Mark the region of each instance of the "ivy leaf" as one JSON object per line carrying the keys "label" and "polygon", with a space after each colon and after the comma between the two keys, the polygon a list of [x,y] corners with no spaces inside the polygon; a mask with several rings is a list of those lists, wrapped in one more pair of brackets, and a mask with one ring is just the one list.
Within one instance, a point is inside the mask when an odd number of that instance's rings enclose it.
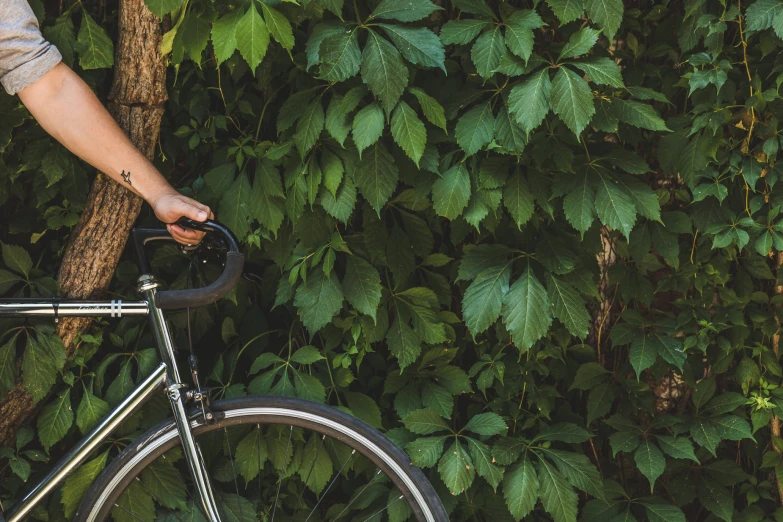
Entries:
{"label": "ivy leaf", "polygon": [[536,12],[532,10],[516,10],[506,19],[505,34],[505,39],[508,49],[513,53],[521,58],[527,63],[532,53],[534,41],[533,30],[543,26],[544,22]]}
{"label": "ivy leaf", "polygon": [[511,287],[504,297],[502,310],[504,323],[511,334],[514,344],[523,352],[529,351],[533,344],[544,336],[552,323],[551,305],[546,291],[534,274],[529,264],[520,277]]}
{"label": "ivy leaf", "polygon": [[148,9],[159,18],[163,18],[167,14],[179,8],[183,2],[182,0],[145,0],[145,3]]}
{"label": "ivy leaf", "polygon": [[111,68],[114,64],[114,48],[113,43],[102,27],[98,25],[84,8],[82,11],[82,20],[74,49],[79,55],[79,63],[82,68],[86,70],[105,68]]}
{"label": "ivy leaf", "polygon": [[392,115],[391,124],[392,135],[395,141],[415,163],[418,167],[426,145],[427,135],[425,127],[412,108],[402,100],[397,106]]}
{"label": "ivy leaf", "polygon": [[39,340],[29,335],[22,364],[23,385],[33,398],[34,402],[38,402],[45,397],[52,385],[56,382],[57,374],[64,364],[66,355],[64,347],[58,336],[51,339],[39,334]]}
{"label": "ivy leaf", "polygon": [[620,231],[628,238],[636,220],[636,209],[628,195],[622,188],[618,186],[617,182],[609,179],[606,176],[602,175],[598,177],[598,187],[595,205],[598,216],[603,224]]}
{"label": "ivy leaf", "polygon": [[343,281],[343,286],[346,298],[353,307],[362,313],[371,317],[377,323],[376,315],[381,296],[381,284],[379,272],[369,263],[363,259],[354,255],[349,257],[346,267],[345,277]]}
{"label": "ivy leaf", "polygon": [[442,455],[446,437],[444,436],[436,437],[421,437],[407,444],[405,448],[410,457],[414,466],[425,468],[435,466]]}
{"label": "ivy leaf", "polygon": [[455,443],[450,447],[439,461],[438,470],[440,476],[446,486],[453,495],[458,495],[465,491],[472,483],[475,477],[475,469],[472,460],[459,441],[455,441]]}
{"label": "ivy leaf", "polygon": [[389,199],[397,185],[399,173],[392,157],[381,142],[377,142],[368,149],[356,166],[356,182],[361,192],[377,213]]}
{"label": "ivy leaf", "polygon": [[474,337],[485,331],[496,322],[500,314],[504,294],[508,291],[511,272],[511,263],[491,267],[481,272],[468,287],[464,295],[462,303],[462,311],[466,325]]}
{"label": "ivy leaf", "polygon": [[[294,46],[294,40],[293,31],[290,23],[284,15],[275,9],[262,2],[261,5],[264,15],[266,25],[271,35],[282,47],[290,52]],[[356,68],[358,73],[359,54],[357,48],[356,57]]]}
{"label": "ivy leaf", "polygon": [[74,515],[82,500],[89,488],[106,466],[108,455],[108,450],[94,459],[84,464],[68,475],[63,484],[61,502],[64,508],[66,518],[70,520]]}
{"label": "ivy leaf", "polygon": [[783,4],[778,0],[758,0],[748,7],[746,13],[747,24],[746,31],[759,31],[774,27],[776,33],[779,38],[783,38],[783,25],[780,21],[783,16]]}
{"label": "ivy leaf", "polygon": [[720,438],[714,425],[710,420],[702,419],[694,419],[689,430],[694,441],[708,450],[715,456],[717,447],[720,442]]}
{"label": "ivy leaf", "polygon": [[665,471],[665,458],[660,450],[652,443],[650,439],[644,438],[634,454],[634,460],[639,470],[643,473],[650,483],[650,490],[652,494],[656,480]]}
{"label": "ivy leaf", "polygon": [[452,4],[463,12],[497,19],[496,15],[484,0],[453,0]]}
{"label": "ivy leaf", "polygon": [[314,28],[307,42],[305,51],[307,55],[307,70],[320,62],[320,47],[323,41],[328,37],[343,34],[350,32],[352,28],[348,24],[334,20],[330,20],[317,24]]}
{"label": "ivy leaf", "polygon": [[647,499],[644,501],[640,502],[645,508],[650,522],[687,522],[684,514],[680,508],[656,499]]}
{"label": "ivy leaf", "polygon": [[582,16],[585,9],[584,0],[546,0],[547,5],[551,8],[562,25],[566,24]]}
{"label": "ivy leaf", "polygon": [[587,83],[578,75],[566,67],[559,67],[551,86],[550,102],[553,110],[563,121],[573,133],[578,136],[587,125],[595,113],[595,109],[592,93]]}
{"label": "ivy leaf", "polygon": [[727,522],[732,522],[733,518],[734,508],[733,495],[717,481],[705,476],[698,479],[698,489],[699,499],[707,509],[713,513],[718,518]]}
{"label": "ivy leaf", "polygon": [[108,403],[94,395],[85,386],[83,394],[76,413],[76,423],[82,434],[86,435],[93,428],[97,425],[99,421],[109,413],[110,407]]}
{"label": "ivy leaf", "polygon": [[540,497],[545,510],[550,514],[555,522],[575,522],[577,513],[578,496],[560,472],[545,460],[539,460],[539,468],[538,475],[540,487]]}
{"label": "ivy leaf", "polygon": [[174,465],[162,459],[153,462],[141,472],[140,478],[146,489],[151,493],[157,502],[170,509],[181,509],[186,507],[187,503],[187,492],[183,476]]}
{"label": "ivy leaf", "polygon": [[587,409],[588,413],[587,418],[588,425],[597,419],[604,416],[609,412],[616,397],[614,389],[609,383],[602,383],[591,390],[588,396]]}
{"label": "ivy leaf", "polygon": [[352,30],[325,37],[320,46],[321,67],[320,71],[321,77],[332,82],[339,82],[344,81],[354,76],[359,72],[362,58],[358,43],[358,30]]}
{"label": "ivy leaf", "polygon": [[399,317],[398,315],[389,329],[386,339],[388,343],[390,351],[398,360],[401,370],[409,366],[418,358],[421,353],[421,347],[422,341],[413,329],[409,325],[407,321]]}
{"label": "ivy leaf", "polygon": [[363,151],[378,141],[382,134],[385,124],[385,120],[383,111],[377,103],[373,102],[358,111],[353,121],[352,128],[352,133],[354,142],[361,157]]}
{"label": "ivy leaf", "polygon": [[624,7],[622,0],[586,0],[586,6],[589,18],[599,26],[610,41],[613,39],[622,22]]}
{"label": "ivy leaf", "polygon": [[556,463],[559,471],[569,482],[573,486],[599,499],[604,499],[604,491],[601,476],[596,468],[585,455],[564,451],[551,449],[547,449],[543,452]]}
{"label": "ivy leaf", "polygon": [[504,420],[498,414],[489,412],[487,413],[483,413],[472,416],[468,423],[463,428],[464,431],[469,431],[481,435],[488,436],[505,434],[508,428]]}
{"label": "ivy leaf", "polygon": [[364,83],[368,85],[370,89],[381,101],[385,110],[389,112],[396,104],[408,83],[408,71],[402,61],[400,54],[394,46],[373,30],[369,30],[367,42],[362,54],[361,76]]}
{"label": "ivy leaf", "polygon": [[445,63],[445,51],[439,37],[428,28],[412,28],[398,25],[378,24],[383,29],[403,56],[411,63],[428,67],[438,67],[446,74]]}
{"label": "ivy leaf", "polygon": [[550,100],[552,85],[550,81],[548,68],[544,68],[540,71],[529,76],[520,84],[512,89],[509,95],[508,104],[509,111],[515,118],[518,124],[528,133],[540,125],[543,121],[550,108]]}
{"label": "ivy leaf", "polygon": [[52,446],[61,440],[67,433],[73,423],[74,417],[70,399],[70,387],[57,396],[53,401],[44,406],[37,420],[37,424],[39,439],[44,448],[48,453]]}
{"label": "ivy leaf", "polygon": [[245,238],[249,231],[250,203],[250,196],[251,188],[246,174],[242,173],[237,178],[228,190],[226,191],[221,200],[219,211],[222,221],[239,237]]}
{"label": "ivy leaf", "polygon": [[477,472],[479,476],[483,477],[492,487],[495,492],[497,488],[503,478],[504,470],[493,462],[492,456],[489,446],[484,443],[469,437],[466,437],[468,448]]}
{"label": "ivy leaf", "polygon": [[492,109],[491,103],[486,103],[475,107],[463,115],[457,123],[455,131],[455,136],[458,144],[466,153],[469,156],[474,154],[480,150],[492,140],[495,124],[495,120]]}
{"label": "ivy leaf", "polygon": [[607,57],[592,57],[568,63],[580,69],[595,83],[601,85],[606,85],[617,88],[623,88],[624,85],[620,68],[613,60]]}
{"label": "ivy leaf", "polygon": [[584,55],[592,49],[598,38],[600,32],[589,27],[585,27],[572,34],[568,41],[562,49],[557,61],[568,58]]}
{"label": "ivy leaf", "polygon": [[18,335],[13,335],[0,349],[0,393],[6,393],[15,387],[17,374],[16,353],[16,347]]}
{"label": "ivy leaf", "polygon": [[450,20],[443,25],[440,32],[440,37],[441,41],[444,45],[459,44],[467,44],[471,42],[486,28],[490,26],[490,22],[482,19],[467,19],[463,20]]}
{"label": "ivy leaf", "polygon": [[235,33],[238,50],[250,67],[254,72],[265,56],[270,40],[270,35],[266,24],[258,12],[254,4],[251,4],[248,10],[237,23]]}
{"label": "ivy leaf", "polygon": [[533,215],[534,211],[534,206],[533,195],[525,179],[520,172],[516,172],[508,177],[503,192],[503,201],[519,230],[523,225],[528,222]]}
{"label": "ivy leaf", "polygon": [[487,79],[491,77],[500,64],[502,58],[506,51],[506,48],[500,26],[496,25],[481,34],[473,46],[471,52],[471,58],[479,74],[482,78]]}
{"label": "ivy leaf", "polygon": [[450,431],[449,427],[440,415],[431,410],[419,409],[408,414],[403,421],[406,428],[413,433],[420,435],[428,435],[443,431]]}
{"label": "ivy leaf", "polygon": [[574,187],[568,192],[563,201],[563,206],[565,217],[570,224],[583,235],[591,226],[597,215],[595,207],[596,201],[595,193],[589,176],[585,175],[579,178]]}
{"label": "ivy leaf", "polygon": [[560,279],[547,274],[547,285],[549,297],[553,306],[554,316],[558,318],[568,329],[571,334],[582,339],[586,338],[588,331],[590,317],[581,298],[575,289]]}
{"label": "ivy leaf", "polygon": [[211,39],[218,65],[229,59],[237,49],[236,28],[243,11],[236,9],[224,15],[218,19],[213,23],[211,34]]}
{"label": "ivy leaf", "polygon": [[659,435],[656,439],[661,449],[667,454],[676,459],[689,459],[699,464],[699,461],[696,457],[693,450],[693,445],[691,441],[684,437],[675,437]]}
{"label": "ivy leaf", "polygon": [[640,335],[632,342],[629,353],[630,361],[637,375],[637,381],[642,373],[641,372],[653,365],[655,361],[658,351],[653,337],[646,335]]}
{"label": "ivy leaf", "polygon": [[446,121],[444,109],[436,99],[425,93],[422,89],[414,87],[409,89],[409,90],[417,99],[425,116],[429,122],[445,131],[446,129]]}
{"label": "ivy leaf", "polygon": [[111,512],[113,519],[117,522],[131,522],[139,520],[155,520],[155,506],[153,498],[150,492],[139,482],[133,481],[126,489],[119,498]]}
{"label": "ivy leaf", "polygon": [[342,288],[334,272],[327,275],[319,268],[309,275],[307,281],[297,289],[294,301],[303,324],[309,331],[313,335],[332,320],[333,316],[339,312],[342,306],[343,296]]}
{"label": "ivy leaf", "polygon": [[534,468],[532,462],[525,457],[520,463],[505,472],[503,483],[504,498],[511,514],[516,520],[520,520],[529,514],[535,506],[539,493],[539,481]]}
{"label": "ivy leaf", "polygon": [[356,204],[357,198],[357,191],[354,182],[348,177],[342,184],[336,194],[334,195],[324,187],[321,194],[320,203],[329,215],[337,219],[343,223],[347,223]]}
{"label": "ivy leaf", "polygon": [[284,218],[284,194],[278,170],[270,161],[265,159],[256,163],[256,169],[254,181],[250,196],[250,214],[260,223],[274,234],[279,230]]}
{"label": "ivy leaf", "polygon": [[655,131],[671,131],[657,113],[654,108],[647,104],[632,100],[613,99],[612,103],[613,111],[619,120],[632,126]]}
{"label": "ivy leaf", "polygon": [[301,156],[304,157],[317,141],[324,127],[325,117],[321,97],[318,96],[308,105],[298,122],[294,139]]}
{"label": "ivy leaf", "polygon": [[442,9],[428,0],[382,0],[373,11],[370,18],[392,19],[404,22],[412,22],[420,20],[427,17],[434,12]]}
{"label": "ivy leaf", "polygon": [[437,214],[446,218],[452,221],[458,217],[467,205],[471,194],[471,187],[469,174],[463,163],[460,163],[446,171],[441,178],[434,182],[432,192],[434,209]]}

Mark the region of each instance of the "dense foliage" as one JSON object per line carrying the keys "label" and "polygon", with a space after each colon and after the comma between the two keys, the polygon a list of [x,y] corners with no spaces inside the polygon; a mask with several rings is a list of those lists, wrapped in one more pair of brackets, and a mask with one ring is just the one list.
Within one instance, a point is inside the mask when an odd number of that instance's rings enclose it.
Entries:
{"label": "dense foliage", "polygon": [[[428,471],[455,520],[615,521],[780,520],[783,439],[777,426],[783,400],[778,352],[782,287],[777,287],[783,234],[778,166],[783,2],[564,0],[498,2],[479,0],[288,1],[147,0],[152,12],[172,22],[163,44],[170,61],[169,96],[158,156],[160,168],[182,189],[211,205],[245,242],[247,255],[264,275],[260,283],[244,282],[231,298],[198,313],[193,329],[203,366],[214,368],[209,381],[224,396],[272,393],[337,404],[385,431]],[[57,456],[157,361],[149,331],[138,321],[122,320],[85,332],[75,356],[67,359],[51,327],[3,323],[0,356],[0,391],[6,392],[19,377],[36,400],[46,400],[35,428],[21,431],[16,447],[1,450],[10,463],[3,479],[11,497],[46,468],[44,454]],[[0,270],[0,291],[12,295],[50,295],[64,242],[84,205],[90,172],[41,133],[13,97],[0,98],[0,190],[4,269]],[[116,2],[80,2],[46,5],[33,3],[51,40],[100,94],[110,78]],[[129,438],[166,412],[162,402],[148,415],[130,420],[112,446],[72,478],[37,518],[55,520],[72,514],[86,485]],[[185,285],[187,258],[171,246],[158,251],[153,264],[175,285]],[[130,258],[117,271],[115,292],[131,297],[135,272]]]}

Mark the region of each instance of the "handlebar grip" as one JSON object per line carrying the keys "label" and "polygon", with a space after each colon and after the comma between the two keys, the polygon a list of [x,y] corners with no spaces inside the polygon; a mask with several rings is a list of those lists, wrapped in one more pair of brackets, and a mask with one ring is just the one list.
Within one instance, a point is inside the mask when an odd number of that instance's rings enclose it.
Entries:
{"label": "handlebar grip", "polygon": [[213,234],[223,241],[227,249],[225,267],[223,272],[218,279],[206,287],[186,290],[168,290],[156,292],[155,305],[160,309],[180,309],[207,305],[215,302],[230,292],[236,285],[242,275],[244,263],[244,257],[239,248],[239,244],[237,239],[230,229],[219,223],[213,221],[199,222],[183,218],[176,222],[180,226]]}

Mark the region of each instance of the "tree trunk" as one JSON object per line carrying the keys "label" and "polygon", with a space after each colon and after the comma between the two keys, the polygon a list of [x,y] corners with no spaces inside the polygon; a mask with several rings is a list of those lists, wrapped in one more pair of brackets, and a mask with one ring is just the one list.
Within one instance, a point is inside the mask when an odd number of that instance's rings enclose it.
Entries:
{"label": "tree trunk", "polygon": [[[781,279],[781,269],[783,266],[783,251],[779,251],[774,254],[776,270],[776,278],[775,295],[783,295],[783,285],[780,285]],[[774,413],[770,423],[770,431],[772,439],[772,447],[776,452],[781,453],[778,447],[774,442],[774,438],[781,438],[781,429],[780,420]],[[776,318],[778,325],[778,329],[772,338],[772,347],[777,360],[779,355],[781,326],[780,321]],[[776,472],[775,477],[780,504],[783,504],[783,484]]]}
{"label": "tree trunk", "polygon": [[[107,105],[108,110],[142,153],[152,159],[167,96],[165,83],[166,67],[160,55],[162,28],[159,20],[146,7],[143,0],[119,0],[118,40],[113,82]],[[76,298],[97,298],[105,293],[124,249],[129,232],[141,208],[142,202],[140,198],[99,172],[92,186],[84,211],[73,230],[58,275],[61,296]],[[38,407],[21,385],[21,379],[0,404],[0,446],[10,446],[14,440],[16,431],[36,415]],[[75,348],[74,339],[91,324],[89,319],[66,318],[59,324],[58,331],[70,356]]]}

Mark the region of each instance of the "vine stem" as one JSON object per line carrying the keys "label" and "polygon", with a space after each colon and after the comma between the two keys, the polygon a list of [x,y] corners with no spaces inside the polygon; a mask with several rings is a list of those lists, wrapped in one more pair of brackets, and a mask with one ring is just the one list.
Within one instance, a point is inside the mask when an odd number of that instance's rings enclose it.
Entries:
{"label": "vine stem", "polygon": [[[738,0],[738,8],[740,12],[738,16],[738,22],[740,39],[743,51],[743,62],[749,83],[749,91],[751,98],[754,94],[752,83],[752,76],[749,69],[749,65],[747,55],[747,43],[744,38],[743,27],[743,18],[741,12],[741,0]],[[751,106],[751,122],[746,142],[749,151],[750,149],[750,142],[755,123],[755,109]]]}

